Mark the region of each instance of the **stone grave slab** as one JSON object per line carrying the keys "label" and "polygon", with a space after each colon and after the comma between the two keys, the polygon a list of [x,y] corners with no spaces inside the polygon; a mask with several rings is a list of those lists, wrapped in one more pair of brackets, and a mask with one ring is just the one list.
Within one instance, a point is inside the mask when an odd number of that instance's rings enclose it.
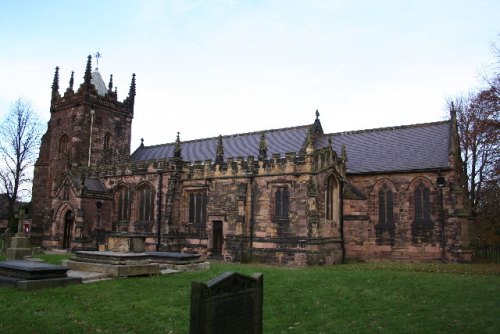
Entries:
{"label": "stone grave slab", "polygon": [[259,334],[263,332],[263,275],[259,273],[249,276],[233,272],[227,272],[206,283],[192,282],[191,293],[191,301],[190,334],[223,334],[227,333],[250,334]]}
{"label": "stone grave slab", "polygon": [[160,269],[158,263],[151,263],[148,254],[144,253],[114,252],[112,251],[77,251],[72,259],[66,263],[71,270],[80,271],[88,271],[108,274],[109,276],[114,277],[145,276],[156,275],[160,273]]}
{"label": "stone grave slab", "polygon": [[72,277],[68,277],[67,274],[68,268],[61,266],[40,262],[21,260],[9,260],[0,262],[0,285],[16,286],[19,289],[28,290],[62,286],[81,283],[81,279],[77,279]]}

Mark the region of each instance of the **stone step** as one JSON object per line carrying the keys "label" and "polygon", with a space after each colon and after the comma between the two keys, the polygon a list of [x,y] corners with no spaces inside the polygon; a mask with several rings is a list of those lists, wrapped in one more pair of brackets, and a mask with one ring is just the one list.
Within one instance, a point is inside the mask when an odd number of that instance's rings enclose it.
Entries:
{"label": "stone step", "polygon": [[113,279],[106,274],[105,273],[89,272],[70,270],[66,274],[70,277],[78,277],[82,279],[82,283],[90,283]]}

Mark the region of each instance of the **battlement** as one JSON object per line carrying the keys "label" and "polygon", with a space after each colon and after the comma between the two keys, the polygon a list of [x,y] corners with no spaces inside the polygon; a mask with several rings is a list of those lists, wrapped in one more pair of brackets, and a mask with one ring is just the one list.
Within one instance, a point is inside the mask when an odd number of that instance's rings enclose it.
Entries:
{"label": "battlement", "polygon": [[315,173],[334,167],[341,174],[345,173],[345,162],[329,147],[316,150],[311,154],[300,155],[295,152],[289,152],[283,155],[273,154],[270,159],[262,160],[257,159],[253,156],[241,157],[230,157],[218,164],[211,159],[203,161],[184,161],[174,158],[117,163],[112,165],[99,165],[80,169],[81,174],[91,178],[101,178],[142,174],[173,173],[179,173],[186,179],[224,178],[273,175]]}

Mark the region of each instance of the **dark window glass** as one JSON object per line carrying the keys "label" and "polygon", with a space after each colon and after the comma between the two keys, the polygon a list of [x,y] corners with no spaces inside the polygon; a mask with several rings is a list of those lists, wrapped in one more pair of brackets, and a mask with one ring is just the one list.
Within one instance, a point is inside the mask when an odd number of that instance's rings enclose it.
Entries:
{"label": "dark window glass", "polygon": [[278,219],[288,219],[289,203],[289,192],[288,188],[279,188],[276,190],[275,197],[275,218]]}
{"label": "dark window glass", "polygon": [[431,213],[430,194],[430,190],[421,184],[417,188],[415,191],[415,223],[425,223],[431,222]]}
{"label": "dark window glass", "polygon": [[152,189],[148,186],[144,186],[138,190],[138,221],[149,221],[153,220],[153,202]]}
{"label": "dark window glass", "polygon": [[189,223],[197,225],[202,225],[206,224],[206,213],[207,197],[205,192],[193,192],[189,194]]}
{"label": "dark window glass", "polygon": [[116,199],[115,200],[115,204],[117,208],[117,220],[120,221],[128,221],[130,216],[130,192],[128,188],[122,187],[117,193]]}
{"label": "dark window glass", "polygon": [[380,190],[378,195],[379,199],[379,223],[384,224],[393,224],[393,191],[384,188]]}

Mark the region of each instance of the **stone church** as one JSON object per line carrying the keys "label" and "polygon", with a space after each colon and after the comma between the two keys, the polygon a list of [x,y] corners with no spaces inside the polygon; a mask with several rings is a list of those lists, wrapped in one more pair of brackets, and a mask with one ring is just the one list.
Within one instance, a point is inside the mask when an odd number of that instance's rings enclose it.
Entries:
{"label": "stone church", "polygon": [[74,89],[73,72],[68,87],[61,96],[59,85],[59,67],[54,74],[48,130],[43,137],[34,174],[32,220],[32,239],[47,248],[76,249],[105,249],[110,237],[118,235],[141,240],[147,251],[199,252],[206,257],[238,262],[250,261],[273,264],[302,266],[340,263],[353,260],[452,261],[467,261],[469,215],[466,206],[455,113],[451,111],[449,120],[430,123],[338,133],[324,133],[318,112],[311,117],[312,124],[187,141],[173,134],[170,143],[152,146],[142,144],[131,153],[131,129],[136,91],[135,74],[132,78],[128,95],[123,101],[118,101],[112,75],[107,86],[96,67],[93,71],[89,55],[82,84]]}

